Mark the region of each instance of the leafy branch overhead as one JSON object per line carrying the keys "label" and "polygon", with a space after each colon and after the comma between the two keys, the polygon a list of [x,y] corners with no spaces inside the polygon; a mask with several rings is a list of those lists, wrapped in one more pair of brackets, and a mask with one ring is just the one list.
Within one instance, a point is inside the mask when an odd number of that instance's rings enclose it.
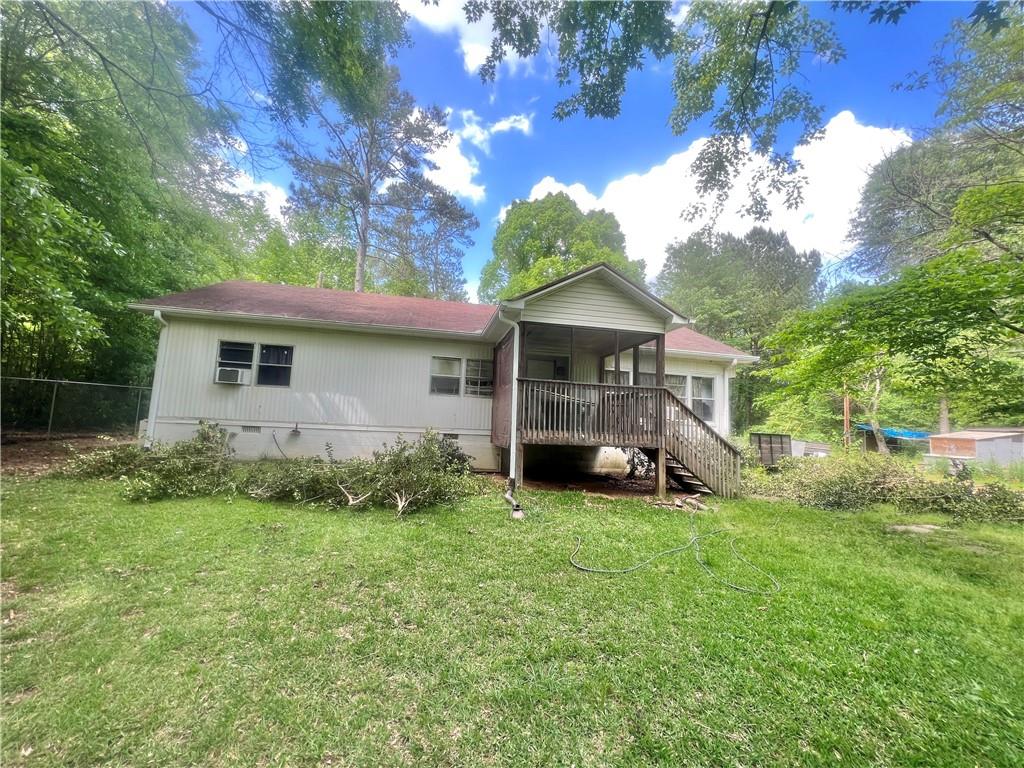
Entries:
{"label": "leafy branch overhead", "polygon": [[[805,73],[808,67],[839,63],[846,55],[832,20],[819,10],[794,1],[727,2],[697,0],[685,6],[682,21],[675,25],[670,2],[623,2],[589,3],[576,0],[469,0],[464,7],[469,22],[491,18],[492,43],[480,76],[492,81],[508,56],[532,57],[544,50],[556,59],[556,80],[573,91],[556,105],[553,116],[561,120],[581,112],[587,117],[617,117],[630,73],[672,56],[674,107],[667,119],[673,132],[680,136],[706,117],[713,131],[692,165],[699,192],[711,201],[684,211],[689,217],[721,213],[734,187],[744,186],[743,212],[760,221],[768,218],[770,197],[779,195],[789,208],[801,204],[803,181],[791,148],[812,141],[823,129],[822,106],[809,92]],[[869,24],[897,24],[916,4],[911,2],[832,2],[828,8],[834,13],[864,13]],[[978,2],[972,7],[971,24],[993,35],[1015,22],[1021,3]],[[765,162],[756,162],[752,154],[760,155]]]}

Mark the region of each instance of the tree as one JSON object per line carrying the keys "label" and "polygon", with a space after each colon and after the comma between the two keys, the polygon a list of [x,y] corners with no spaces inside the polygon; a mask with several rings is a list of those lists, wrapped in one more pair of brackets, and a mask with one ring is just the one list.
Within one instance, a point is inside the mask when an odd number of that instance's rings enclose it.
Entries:
{"label": "tree", "polygon": [[[817,251],[797,252],[785,234],[756,227],[741,238],[727,234],[717,235],[701,232],[669,247],[665,264],[654,285],[658,295],[693,319],[698,330],[759,356],[765,353],[764,340],[788,314],[812,306],[817,296],[817,285],[821,259]],[[767,390],[768,380],[753,375],[755,369],[743,368],[738,373],[733,391],[735,399],[733,414],[735,431],[743,432],[766,415],[755,410],[756,399]]]}
{"label": "tree", "polygon": [[625,239],[613,214],[600,209],[584,213],[566,193],[548,194],[540,200],[513,202],[495,233],[493,244],[493,256],[482,269],[479,293],[482,301],[493,302],[499,299],[519,294],[592,264],[606,262],[641,283],[644,278],[644,263],[638,260],[630,261],[625,254]]}
{"label": "tree", "polygon": [[[387,82],[378,90],[373,107],[352,114],[340,113],[326,96],[310,106],[329,141],[322,151],[287,140],[282,146],[300,184],[295,191],[297,208],[326,217],[341,216],[356,246],[355,291],[365,291],[369,259],[381,273],[407,262],[408,253],[397,241],[405,235],[399,229],[407,228],[428,243],[439,231],[446,234],[433,246],[450,248],[454,242],[469,243],[468,231],[477,226],[476,220],[444,190],[424,177],[423,170],[430,167],[429,155],[449,141],[444,114],[437,108],[419,109],[409,94],[399,88],[397,71],[390,70]],[[461,259],[454,279],[461,282]],[[445,263],[452,269],[456,266],[449,258]]]}
{"label": "tree", "polygon": [[[2,200],[4,227],[4,339],[2,360],[6,373],[59,377],[78,376],[119,381],[144,380],[151,366],[156,332],[125,307],[129,301],[233,274],[238,261],[236,222],[247,216],[252,203],[224,191],[228,171],[216,149],[217,137],[225,128],[224,115],[186,97],[179,98],[194,70],[194,39],[173,8],[120,4],[31,4],[4,6],[0,70],[5,188]],[[118,74],[122,69],[147,73],[140,84]],[[154,40],[164,55],[153,61]],[[101,51],[117,51],[116,61]]]}
{"label": "tree", "polygon": [[[793,208],[801,202],[800,166],[783,146],[783,136],[793,133],[796,147],[815,138],[822,130],[822,109],[804,86],[804,66],[838,62],[846,56],[831,21],[812,14],[806,4],[788,1],[730,2],[700,0],[690,3],[678,28],[670,17],[673,3],[583,2],[576,0],[471,0],[464,5],[468,21],[491,19],[492,43],[480,76],[494,80],[500,63],[511,53],[525,57],[536,55],[549,37],[556,39],[556,76],[561,86],[575,86],[576,91],[555,106],[555,118],[563,119],[580,111],[590,117],[616,117],[629,73],[642,67],[647,56],[659,60],[673,53],[675,72],[672,82],[676,103],[669,122],[678,135],[709,114],[713,133],[693,163],[698,190],[712,202],[711,214],[720,212],[734,184],[752,167],[746,211],[760,221],[768,217],[768,196],[778,193]],[[1019,3],[978,2],[971,13],[971,25],[993,34],[1019,23]],[[882,2],[831,2],[833,12],[868,13],[869,23],[897,23],[914,3],[887,0]],[[706,210],[699,205],[687,212],[695,216]],[[751,149],[768,161],[756,164]]]}
{"label": "tree", "polygon": [[293,212],[285,225],[271,225],[246,261],[245,273],[248,278],[261,281],[293,285],[320,286],[351,291],[354,282],[355,252],[343,235],[331,230],[320,218]]}

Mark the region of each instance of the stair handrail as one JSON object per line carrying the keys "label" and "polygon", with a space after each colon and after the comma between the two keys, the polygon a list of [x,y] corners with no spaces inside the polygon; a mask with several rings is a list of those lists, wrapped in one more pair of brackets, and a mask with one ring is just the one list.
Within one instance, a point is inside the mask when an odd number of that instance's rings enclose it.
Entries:
{"label": "stair handrail", "polygon": [[[738,489],[738,478],[741,453],[738,448],[706,423],[670,389],[663,387],[665,394],[665,423],[664,436],[666,441],[673,440],[690,455],[675,457],[685,464],[694,464],[687,468],[714,492],[731,497]],[[670,406],[675,406],[682,415],[687,425],[696,430],[700,437],[696,440],[684,434],[675,434],[675,430],[669,430],[668,410]],[[711,469],[706,463],[707,458],[719,465]],[[717,448],[717,455],[708,456]]]}

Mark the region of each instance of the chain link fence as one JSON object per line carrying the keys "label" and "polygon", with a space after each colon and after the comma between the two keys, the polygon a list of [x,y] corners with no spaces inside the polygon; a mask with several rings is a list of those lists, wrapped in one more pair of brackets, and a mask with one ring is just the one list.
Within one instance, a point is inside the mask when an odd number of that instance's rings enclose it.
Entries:
{"label": "chain link fence", "polygon": [[140,420],[147,417],[151,388],[141,386],[0,376],[0,422],[4,433],[24,432],[44,433],[48,436],[75,433],[136,434]]}

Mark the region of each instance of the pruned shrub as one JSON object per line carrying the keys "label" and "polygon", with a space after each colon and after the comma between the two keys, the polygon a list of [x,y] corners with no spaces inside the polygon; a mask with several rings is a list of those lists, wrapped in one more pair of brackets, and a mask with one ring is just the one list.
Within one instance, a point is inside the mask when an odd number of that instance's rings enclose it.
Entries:
{"label": "pruned shrub", "polygon": [[70,448],[71,456],[55,473],[61,476],[83,479],[116,479],[133,474],[140,469],[147,455],[139,445],[133,443],[116,445],[110,447],[83,452]]}
{"label": "pruned shrub", "polygon": [[744,489],[747,494],[786,498],[807,506],[831,510],[858,510],[877,503],[888,503],[907,513],[937,513],[949,515],[957,520],[1004,521],[1016,522],[1024,520],[1024,494],[1013,491],[998,483],[976,486],[968,479],[930,480],[908,462],[878,454],[840,453],[824,458],[782,458],[775,469],[745,468],[743,476]]}
{"label": "pruned shrub", "polygon": [[393,444],[375,452],[369,464],[367,491],[376,504],[395,507],[399,515],[422,507],[453,502],[473,492],[475,487],[470,475],[470,459],[455,442],[429,430],[414,442],[407,441],[400,436]]}
{"label": "pruned shrub", "polygon": [[196,434],[191,440],[154,448],[146,457],[143,465],[123,479],[122,495],[129,501],[152,501],[167,498],[188,498],[214,495],[233,491],[235,472],[226,432],[216,424],[201,422]]}

